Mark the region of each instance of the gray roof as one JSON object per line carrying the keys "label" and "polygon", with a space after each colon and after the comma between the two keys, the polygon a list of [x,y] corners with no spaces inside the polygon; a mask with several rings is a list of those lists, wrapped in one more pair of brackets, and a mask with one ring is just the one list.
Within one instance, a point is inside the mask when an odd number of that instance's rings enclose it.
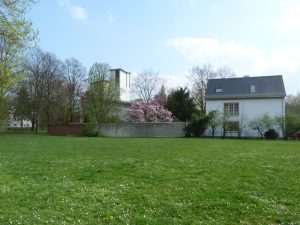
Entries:
{"label": "gray roof", "polygon": [[125,72],[123,73],[131,74],[131,72],[128,72],[121,68],[116,68],[114,69],[110,69],[110,71],[115,71],[119,70]]}
{"label": "gray roof", "polygon": [[[236,78],[214,79],[209,79],[208,81],[206,93],[206,100],[228,99],[259,98],[284,98],[286,95],[282,75],[274,75],[276,76],[271,76],[249,77],[250,76]],[[255,92],[251,93],[250,89],[251,85],[255,85]],[[216,92],[216,89],[219,89],[220,92]]]}

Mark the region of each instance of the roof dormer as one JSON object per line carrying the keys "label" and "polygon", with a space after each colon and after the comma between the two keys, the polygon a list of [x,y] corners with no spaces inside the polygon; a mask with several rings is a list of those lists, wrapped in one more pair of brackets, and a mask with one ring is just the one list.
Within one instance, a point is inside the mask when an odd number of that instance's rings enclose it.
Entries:
{"label": "roof dormer", "polygon": [[215,93],[222,93],[223,91],[224,90],[220,87],[219,87],[215,89]]}
{"label": "roof dormer", "polygon": [[250,84],[250,92],[252,93],[256,93],[256,86],[252,84],[251,86]]}

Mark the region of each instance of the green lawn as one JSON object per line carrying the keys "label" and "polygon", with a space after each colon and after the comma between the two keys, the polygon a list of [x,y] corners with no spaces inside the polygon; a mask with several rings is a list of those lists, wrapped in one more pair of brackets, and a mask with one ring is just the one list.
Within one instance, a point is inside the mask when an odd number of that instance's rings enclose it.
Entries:
{"label": "green lawn", "polygon": [[286,141],[238,140],[206,139],[168,139],[153,139],[52,137],[44,135],[24,135],[0,134],[0,224],[90,224],[287,224],[300,224],[300,142]]}

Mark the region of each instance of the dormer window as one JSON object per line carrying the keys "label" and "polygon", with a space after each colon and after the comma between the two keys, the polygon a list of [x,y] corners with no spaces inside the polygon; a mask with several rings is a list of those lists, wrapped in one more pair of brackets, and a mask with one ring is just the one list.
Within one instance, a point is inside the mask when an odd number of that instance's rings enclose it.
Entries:
{"label": "dormer window", "polygon": [[222,93],[223,91],[223,89],[221,88],[216,88],[215,91],[217,93]]}
{"label": "dormer window", "polygon": [[251,93],[255,93],[256,91],[256,86],[254,85],[250,85],[250,91]]}

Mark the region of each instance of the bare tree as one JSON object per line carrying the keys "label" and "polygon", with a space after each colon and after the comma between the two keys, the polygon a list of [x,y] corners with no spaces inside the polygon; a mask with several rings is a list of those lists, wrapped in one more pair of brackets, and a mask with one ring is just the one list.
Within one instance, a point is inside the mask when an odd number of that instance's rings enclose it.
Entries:
{"label": "bare tree", "polygon": [[31,112],[32,128],[37,133],[39,128],[42,123],[42,120],[47,121],[45,122],[48,126],[54,117],[54,113],[57,112],[58,102],[60,99],[62,83],[62,62],[56,58],[56,56],[50,53],[44,52],[40,49],[34,49],[31,55],[30,60],[25,66],[29,73],[25,80],[29,95]]}
{"label": "bare tree", "polygon": [[209,79],[222,78],[234,77],[235,75],[233,71],[228,67],[224,66],[217,69],[213,69],[215,68],[210,64],[204,64],[201,66],[196,66],[192,68],[189,73],[188,78],[192,83],[192,95],[195,101],[195,103],[200,110],[201,112],[205,113],[205,94],[207,87],[207,83]]}
{"label": "bare tree", "polygon": [[36,49],[31,52],[30,60],[25,66],[29,73],[25,81],[28,88],[29,97],[30,101],[30,106],[32,127],[32,131],[38,132],[39,124],[42,111],[43,103],[43,99],[45,87],[45,82],[43,78],[43,53],[41,49]]}
{"label": "bare tree", "polygon": [[203,64],[202,67],[198,66],[192,68],[188,77],[193,83],[192,86],[192,95],[194,99],[196,104],[199,108],[201,112],[205,113],[205,94],[207,87],[207,83],[208,79],[212,79],[217,77],[217,75],[214,70],[212,65],[210,64]]}
{"label": "bare tree", "polygon": [[115,80],[111,77],[110,72],[110,65],[103,63],[94,63],[89,71],[88,78],[89,85],[88,96],[88,105],[90,106],[91,112],[94,118],[97,123],[99,131],[99,135],[101,135],[101,123],[108,122],[111,120],[115,113],[119,111],[120,92],[119,87],[115,84]]}
{"label": "bare tree", "polygon": [[264,136],[264,132],[272,128],[275,124],[276,123],[274,118],[273,118],[267,113],[265,113],[257,117],[252,120],[251,120],[249,125],[253,130],[257,130],[261,137],[262,139]]}
{"label": "bare tree", "polygon": [[211,129],[212,133],[212,137],[215,137],[216,129],[222,124],[222,120],[223,118],[221,113],[217,110],[213,110],[208,113],[209,121],[208,120],[208,125]]}
{"label": "bare tree", "polygon": [[75,113],[80,111],[80,101],[82,96],[85,89],[85,82],[86,70],[84,66],[76,59],[74,58],[70,58],[65,61],[64,76],[64,90],[65,104],[66,110],[65,121],[72,122],[74,121]]}
{"label": "bare tree", "polygon": [[160,88],[162,84],[162,79],[158,76],[159,74],[150,69],[138,74],[134,79],[133,84],[133,92],[137,94],[141,100],[148,102],[154,97],[155,93],[157,93],[158,88]]}
{"label": "bare tree", "polygon": [[229,78],[236,77],[236,76],[235,72],[229,67],[227,66],[222,66],[218,68],[217,67],[216,74],[216,78]]}
{"label": "bare tree", "polygon": [[45,80],[44,105],[44,110],[46,118],[47,125],[50,125],[50,122],[55,120],[54,119],[55,115],[58,104],[57,103],[60,99],[62,89],[63,79],[63,63],[53,54],[46,52],[44,52],[43,59],[43,76]]}

